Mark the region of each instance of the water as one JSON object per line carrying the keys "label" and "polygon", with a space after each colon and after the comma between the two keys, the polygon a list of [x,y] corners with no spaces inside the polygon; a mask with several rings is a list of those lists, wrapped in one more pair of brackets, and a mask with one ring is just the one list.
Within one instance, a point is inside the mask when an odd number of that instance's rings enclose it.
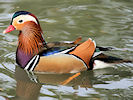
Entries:
{"label": "water", "polygon": [[33,75],[27,73],[17,66],[15,62],[15,53],[17,45],[16,44],[18,32],[16,31],[6,35],[1,32],[9,25],[12,15],[15,11],[22,10],[30,11],[38,17],[43,30],[46,41],[60,41],[73,40],[80,36],[82,36],[83,41],[90,37],[96,40],[97,45],[104,46],[110,46],[116,48],[117,50],[110,52],[106,52],[106,54],[113,55],[119,57],[133,60],[133,1],[131,0],[0,0],[0,100],[7,100],[4,98],[8,98],[10,100],[59,100],[72,100],[70,99],[79,100],[113,100],[133,100],[133,63],[116,65],[112,68],[109,68],[91,71],[84,72],[78,77],[68,83],[69,84],[62,85],[63,81],[69,78],[72,74],[65,74],[61,75],[57,74],[37,74],[36,76],[38,77],[37,82],[40,82],[42,84],[35,83],[28,78],[29,75],[33,79],[35,79]]}

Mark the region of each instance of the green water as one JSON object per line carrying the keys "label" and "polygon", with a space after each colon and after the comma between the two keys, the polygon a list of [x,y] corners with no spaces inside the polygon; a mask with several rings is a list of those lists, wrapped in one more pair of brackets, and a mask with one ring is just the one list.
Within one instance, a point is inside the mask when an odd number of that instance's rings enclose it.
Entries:
{"label": "green water", "polygon": [[133,63],[115,65],[115,67],[91,71],[84,72],[78,77],[73,80],[67,84],[63,85],[62,84],[63,81],[71,76],[71,74],[56,75],[48,74],[41,74],[35,75],[39,78],[37,81],[44,84],[40,84],[30,81],[26,72],[19,68],[15,62],[15,53],[17,45],[15,43],[17,39],[18,32],[16,31],[9,34],[3,34],[2,31],[9,25],[12,15],[16,11],[21,10],[25,10],[31,12],[37,16],[39,20],[43,30],[46,41],[71,41],[77,38],[77,37],[82,36],[82,40],[84,41],[90,37],[96,41],[97,45],[104,46],[110,46],[118,49],[110,52],[106,52],[106,54],[112,55],[123,58],[133,60],[133,0],[0,0],[0,100],[7,100],[4,98],[8,98],[10,100],[133,100]]}

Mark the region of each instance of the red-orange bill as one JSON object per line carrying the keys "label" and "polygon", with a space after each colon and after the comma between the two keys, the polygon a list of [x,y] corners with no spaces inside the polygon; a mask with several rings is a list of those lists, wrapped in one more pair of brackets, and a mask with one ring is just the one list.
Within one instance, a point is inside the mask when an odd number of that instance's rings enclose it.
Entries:
{"label": "red-orange bill", "polygon": [[8,28],[4,30],[3,33],[8,33],[16,29],[15,28],[13,25],[10,25],[7,27]]}

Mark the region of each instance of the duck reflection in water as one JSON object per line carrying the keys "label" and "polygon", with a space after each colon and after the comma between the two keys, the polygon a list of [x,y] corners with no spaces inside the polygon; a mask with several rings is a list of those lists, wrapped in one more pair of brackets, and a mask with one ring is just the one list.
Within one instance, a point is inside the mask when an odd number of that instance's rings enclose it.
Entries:
{"label": "duck reflection in water", "polygon": [[31,73],[27,72],[21,68],[17,66],[16,65],[15,73],[15,77],[17,82],[16,85],[16,96],[12,98],[8,99],[11,100],[38,100],[38,98],[40,94],[40,92],[42,85],[45,85],[47,88],[47,85],[64,85],[69,86],[74,88],[72,89],[78,89],[78,87],[83,87],[87,89],[87,88],[91,88],[93,84],[92,79],[93,81],[95,80],[93,76],[93,71],[83,72],[82,72],[79,74],[57,74],[41,73],[34,73],[34,75],[31,75]]}
{"label": "duck reflection in water", "polygon": [[38,100],[38,98],[40,91],[42,85],[34,82],[30,80],[30,79],[27,74],[26,71],[24,71],[21,67],[20,69],[17,65],[15,71],[15,73],[16,83],[17,81],[16,86],[16,96],[10,99],[13,100]]}

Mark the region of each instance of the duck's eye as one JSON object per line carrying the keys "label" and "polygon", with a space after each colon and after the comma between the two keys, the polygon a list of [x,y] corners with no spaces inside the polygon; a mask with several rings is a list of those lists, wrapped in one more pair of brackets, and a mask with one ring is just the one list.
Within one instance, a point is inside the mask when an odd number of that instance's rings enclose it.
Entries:
{"label": "duck's eye", "polygon": [[20,23],[21,23],[24,21],[22,20],[17,21]]}

